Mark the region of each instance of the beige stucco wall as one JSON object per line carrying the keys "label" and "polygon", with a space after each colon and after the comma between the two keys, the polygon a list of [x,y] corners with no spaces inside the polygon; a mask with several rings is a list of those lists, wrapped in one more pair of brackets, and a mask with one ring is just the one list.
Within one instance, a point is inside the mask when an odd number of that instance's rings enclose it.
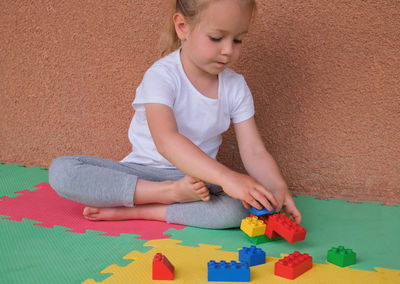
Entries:
{"label": "beige stucco wall", "polygon": [[[258,15],[244,46],[243,57],[234,69],[244,74],[253,93],[256,105],[256,119],[266,145],[279,164],[293,192],[320,197],[344,198],[350,200],[373,200],[398,205],[400,198],[400,2],[396,0],[368,1],[321,0],[317,1],[258,1]],[[127,131],[133,111],[130,105],[144,72],[158,57],[157,43],[166,9],[166,0],[108,1],[16,1],[6,0],[0,2],[0,161],[5,162],[48,167],[53,158],[62,155],[85,154],[118,160],[130,151]],[[235,169],[242,169],[237,151],[224,142],[219,159]],[[225,137],[227,141],[235,142],[233,133],[229,132]]]}

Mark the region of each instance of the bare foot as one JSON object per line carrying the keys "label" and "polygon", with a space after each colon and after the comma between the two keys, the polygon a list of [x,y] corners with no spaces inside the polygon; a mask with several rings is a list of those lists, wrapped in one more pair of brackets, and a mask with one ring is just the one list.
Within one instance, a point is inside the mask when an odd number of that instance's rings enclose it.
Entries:
{"label": "bare foot", "polygon": [[145,205],[141,205],[133,207],[92,207],[88,206],[84,208],[83,213],[83,217],[91,221],[110,220],[124,220],[141,219],[152,220],[165,221],[165,218],[167,205],[161,204],[149,204]]}
{"label": "bare foot", "polygon": [[210,201],[210,195],[209,190],[206,186],[204,181],[194,178],[190,176],[186,175],[186,176],[179,180],[175,182],[173,188],[175,195],[176,202],[190,202],[202,200],[205,201]]}
{"label": "bare foot", "polygon": [[84,218],[85,218],[91,221],[106,220],[122,220],[126,219],[125,214],[124,213],[125,209],[132,209],[134,208],[120,207],[89,207],[89,206],[84,208],[83,213]]}

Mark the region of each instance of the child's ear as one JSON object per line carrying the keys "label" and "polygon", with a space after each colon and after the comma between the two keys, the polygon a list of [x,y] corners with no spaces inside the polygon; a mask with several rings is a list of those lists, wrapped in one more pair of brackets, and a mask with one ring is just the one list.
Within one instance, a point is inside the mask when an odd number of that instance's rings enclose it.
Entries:
{"label": "child's ear", "polygon": [[184,16],[180,13],[175,13],[173,16],[173,23],[174,21],[175,30],[179,39],[182,41],[186,40],[189,30],[188,24]]}

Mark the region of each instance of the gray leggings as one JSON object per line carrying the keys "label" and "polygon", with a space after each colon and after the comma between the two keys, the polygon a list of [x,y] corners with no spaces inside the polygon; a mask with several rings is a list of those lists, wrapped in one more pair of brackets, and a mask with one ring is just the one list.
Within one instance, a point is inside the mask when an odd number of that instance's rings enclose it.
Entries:
{"label": "gray leggings", "polygon": [[[53,189],[62,197],[91,206],[102,207],[115,207],[119,206],[134,207],[133,201],[137,179],[153,181],[178,180],[186,175],[178,169],[168,169],[158,168],[132,163],[122,163],[96,157],[78,155],[80,156],[66,156],[55,159],[49,168],[49,182]],[[168,205],[166,215],[166,222],[206,228],[224,228],[239,227],[242,219],[248,216],[248,213],[239,200],[234,199],[225,194],[220,187],[212,184],[206,184],[210,191],[210,202],[201,201],[185,203],[177,203]]]}

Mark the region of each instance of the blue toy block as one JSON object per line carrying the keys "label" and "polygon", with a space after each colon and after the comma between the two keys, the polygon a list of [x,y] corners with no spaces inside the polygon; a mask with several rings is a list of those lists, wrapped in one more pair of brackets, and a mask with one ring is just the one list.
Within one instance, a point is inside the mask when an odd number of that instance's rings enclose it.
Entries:
{"label": "blue toy block", "polygon": [[239,261],[242,262],[248,262],[249,266],[253,266],[266,263],[266,256],[265,252],[261,249],[260,248],[256,248],[256,246],[253,246],[249,247],[244,247],[240,250],[239,251]]}
{"label": "blue toy block", "polygon": [[226,261],[216,262],[213,260],[208,261],[208,281],[216,281],[239,282],[250,282],[250,268],[248,262],[240,262],[232,261],[228,264]]}
{"label": "blue toy block", "polygon": [[274,212],[273,208],[271,211],[268,210],[263,206],[261,210],[257,209],[253,207],[252,207],[248,210],[250,213],[255,215],[258,216],[269,214]]}

